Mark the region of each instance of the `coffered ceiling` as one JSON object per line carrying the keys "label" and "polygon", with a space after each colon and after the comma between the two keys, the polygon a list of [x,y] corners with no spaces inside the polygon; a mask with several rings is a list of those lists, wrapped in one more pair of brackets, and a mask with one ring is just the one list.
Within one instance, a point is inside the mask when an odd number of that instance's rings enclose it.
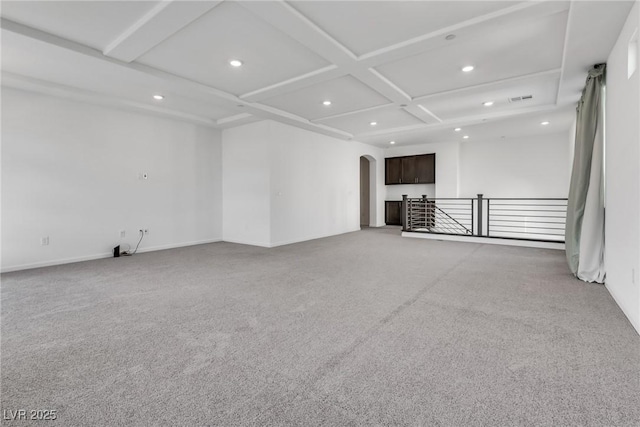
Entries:
{"label": "coffered ceiling", "polygon": [[[171,1],[2,1],[2,85],[150,113],[224,129],[262,119],[272,119],[339,138],[387,146],[392,139],[398,144],[459,140],[464,135],[452,129],[462,126],[470,139],[488,139],[567,130],[589,66],[605,61],[634,1]],[[229,64],[234,58],[243,64],[237,68]],[[471,72],[461,71],[464,66],[474,66]],[[540,127],[540,121],[549,121],[550,125]]]}

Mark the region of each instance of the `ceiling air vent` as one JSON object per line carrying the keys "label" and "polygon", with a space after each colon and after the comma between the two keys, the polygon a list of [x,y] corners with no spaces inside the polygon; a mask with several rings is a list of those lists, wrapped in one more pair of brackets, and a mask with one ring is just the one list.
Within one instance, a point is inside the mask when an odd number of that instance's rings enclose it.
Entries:
{"label": "ceiling air vent", "polygon": [[509,102],[512,103],[524,101],[532,99],[534,97],[531,95],[523,95],[525,96],[521,96],[510,98],[509,97]]}

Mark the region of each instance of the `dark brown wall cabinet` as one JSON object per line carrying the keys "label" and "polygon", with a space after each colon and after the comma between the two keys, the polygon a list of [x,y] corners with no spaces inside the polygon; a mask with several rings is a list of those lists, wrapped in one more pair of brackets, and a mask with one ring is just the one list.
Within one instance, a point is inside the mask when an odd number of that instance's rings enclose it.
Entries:
{"label": "dark brown wall cabinet", "polygon": [[385,221],[386,225],[402,225],[402,201],[385,201]]}
{"label": "dark brown wall cabinet", "polygon": [[421,155],[387,158],[385,160],[385,185],[404,184],[428,184],[435,183],[435,154],[425,154]]}

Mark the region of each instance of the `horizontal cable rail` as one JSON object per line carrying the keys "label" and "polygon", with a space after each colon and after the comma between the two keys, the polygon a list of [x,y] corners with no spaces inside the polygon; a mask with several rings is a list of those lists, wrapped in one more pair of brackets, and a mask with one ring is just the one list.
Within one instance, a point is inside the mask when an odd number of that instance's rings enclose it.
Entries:
{"label": "horizontal cable rail", "polygon": [[403,195],[403,230],[430,233],[487,237],[555,242],[564,242],[567,202],[567,198],[485,198],[480,193],[477,198],[428,198],[425,194],[420,198],[409,198]]}

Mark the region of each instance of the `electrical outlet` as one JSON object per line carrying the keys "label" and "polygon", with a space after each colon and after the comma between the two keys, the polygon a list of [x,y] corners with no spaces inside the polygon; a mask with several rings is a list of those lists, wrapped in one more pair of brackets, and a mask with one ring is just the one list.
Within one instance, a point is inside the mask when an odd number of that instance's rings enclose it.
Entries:
{"label": "electrical outlet", "polygon": [[120,230],[120,238],[125,238],[126,236],[126,231],[124,230]]}
{"label": "electrical outlet", "polygon": [[46,236],[41,238],[41,244],[42,246],[46,246],[49,245],[49,236]]}

